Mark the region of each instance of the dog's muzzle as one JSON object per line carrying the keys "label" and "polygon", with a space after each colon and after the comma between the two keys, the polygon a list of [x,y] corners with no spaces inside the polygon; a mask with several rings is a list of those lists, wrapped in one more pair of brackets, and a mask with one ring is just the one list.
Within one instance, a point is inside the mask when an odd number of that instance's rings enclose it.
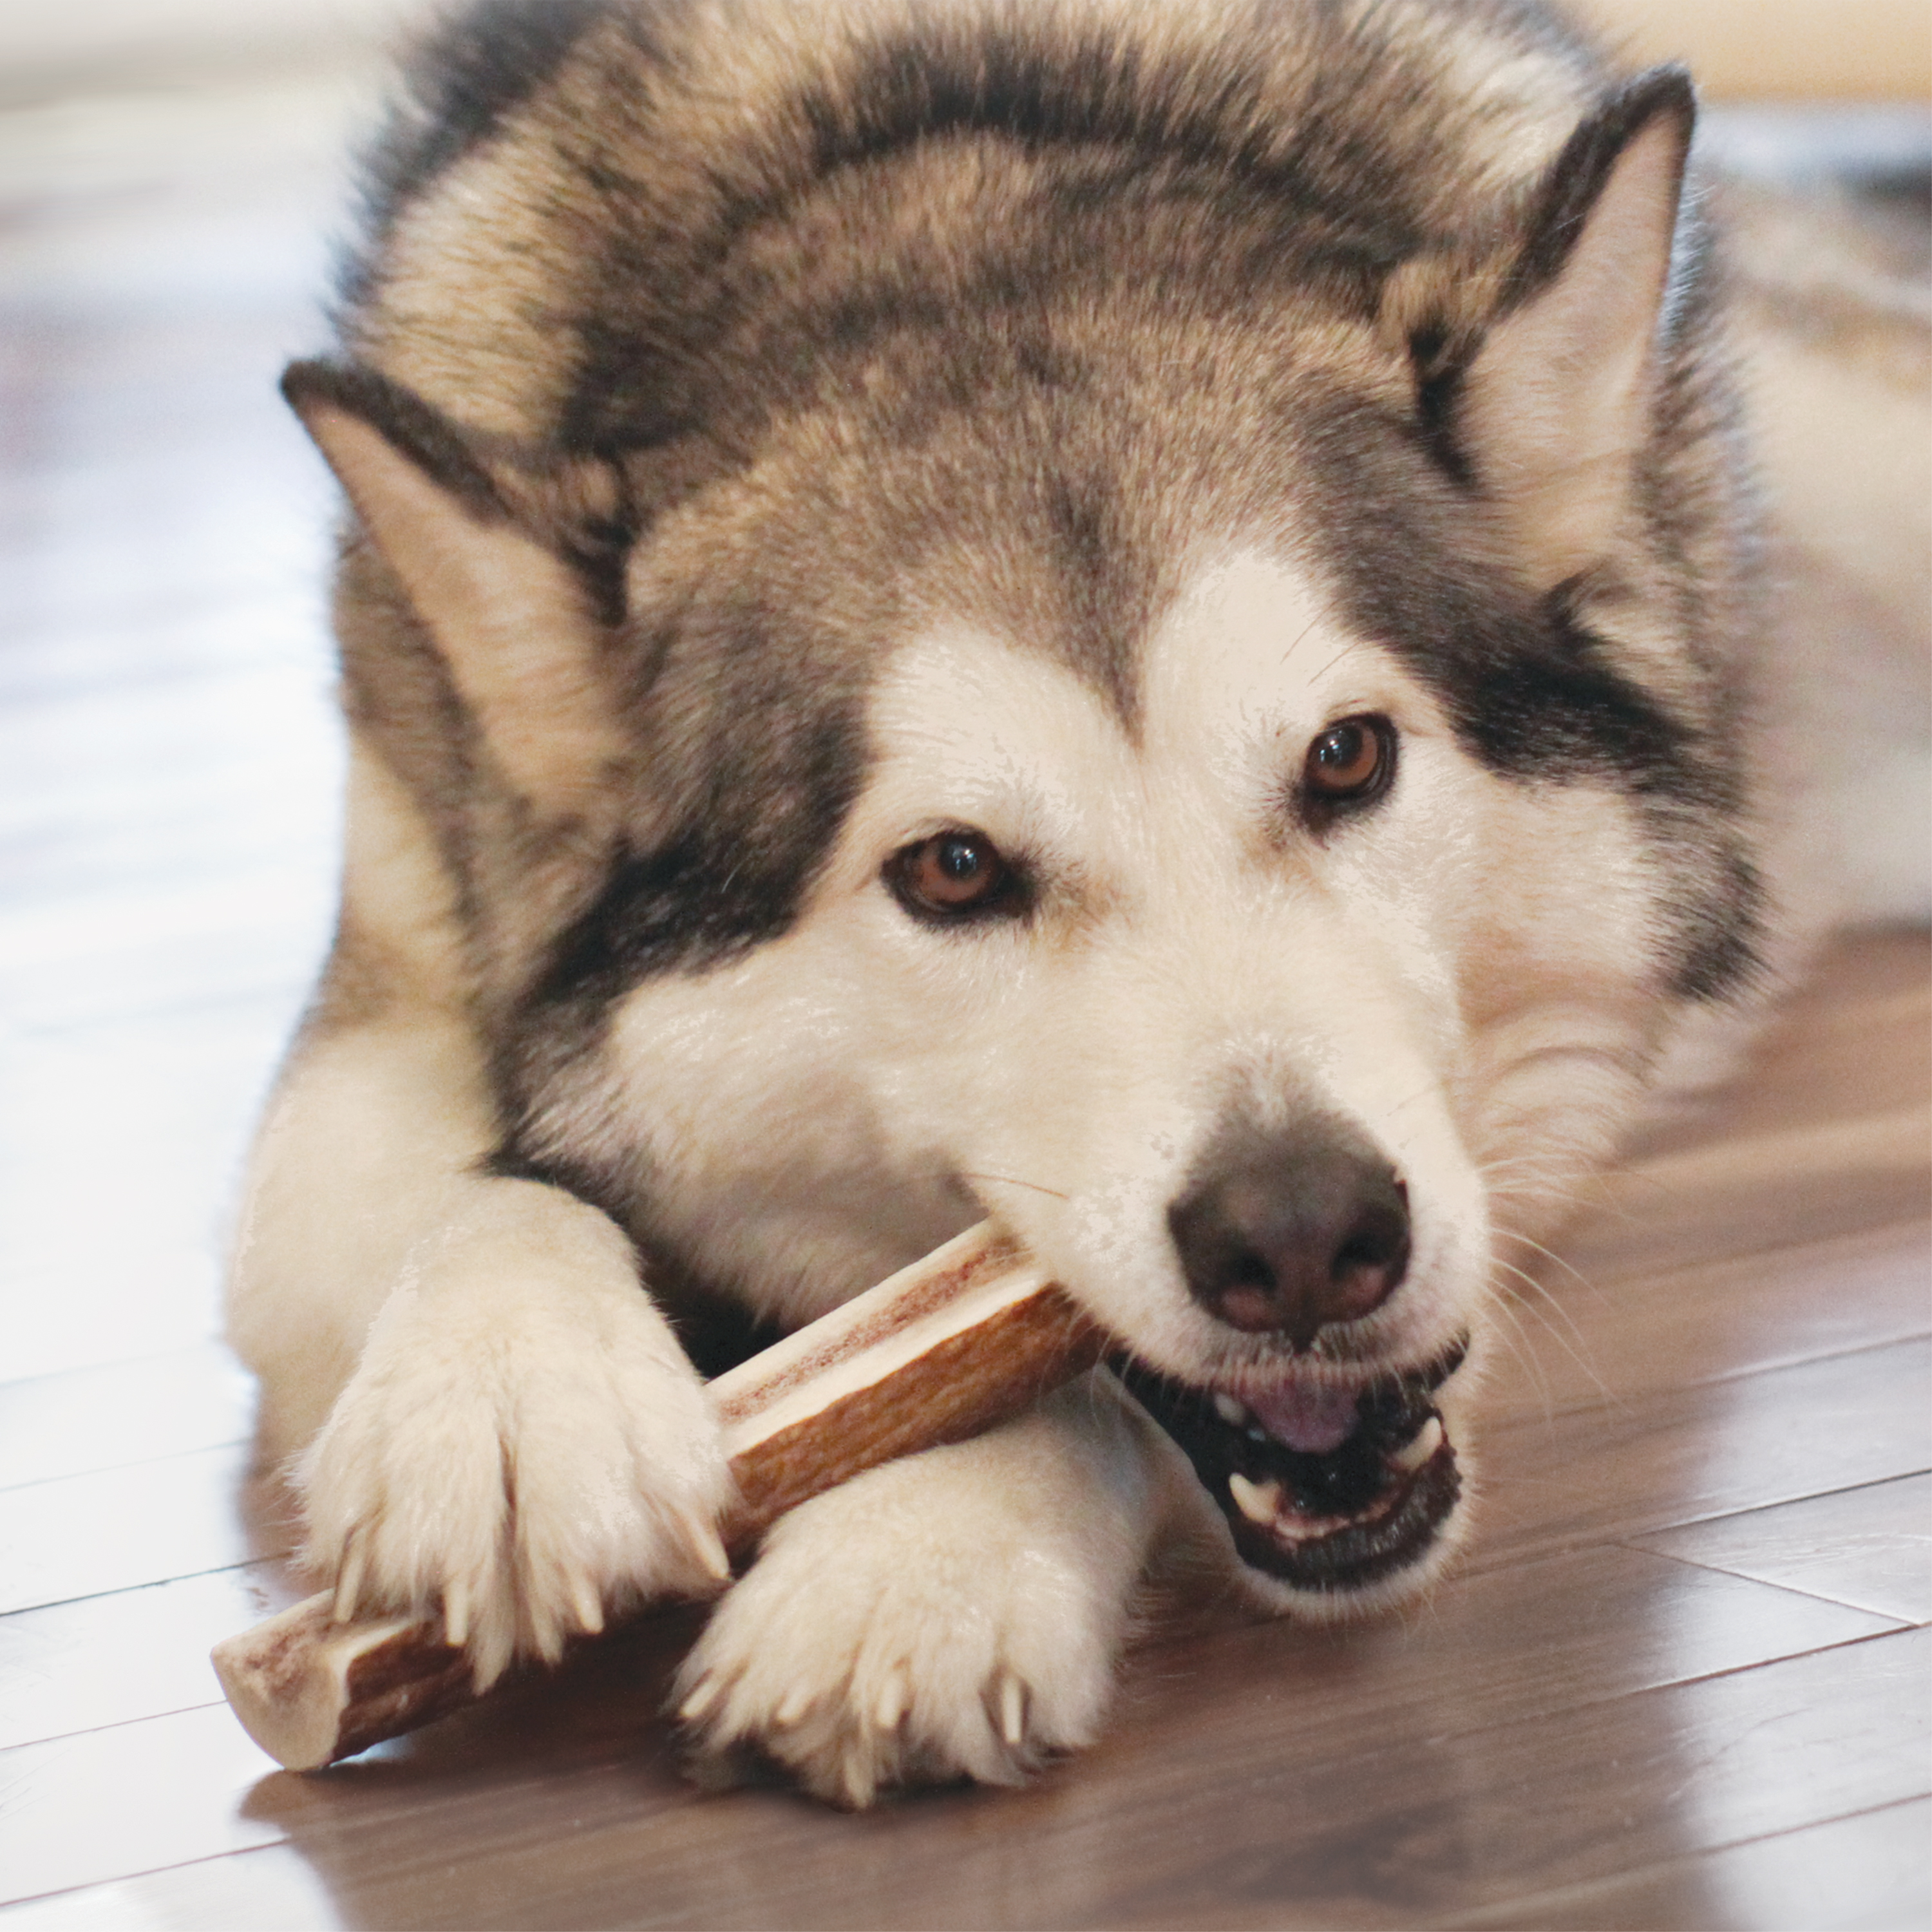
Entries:
{"label": "dog's muzzle", "polygon": [[1412,1566],[1427,1555],[1460,1495],[1461,1478],[1434,1396],[1462,1361],[1466,1345],[1460,1343],[1422,1369],[1372,1381],[1359,1391],[1292,1384],[1243,1400],[1226,1392],[1190,1387],[1124,1360],[1112,1364],[1121,1380],[1185,1453],[1230,1524],[1238,1554],[1254,1569],[1294,1588],[1339,1595],[1365,1588]]}

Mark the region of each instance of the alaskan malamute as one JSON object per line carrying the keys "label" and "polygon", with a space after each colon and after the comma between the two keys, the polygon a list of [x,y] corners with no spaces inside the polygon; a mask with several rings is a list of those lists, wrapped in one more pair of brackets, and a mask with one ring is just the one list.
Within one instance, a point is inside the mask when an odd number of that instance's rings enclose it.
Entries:
{"label": "alaskan malamute", "polygon": [[1792,920],[1764,760],[1766,573],[1712,247],[1685,179],[1694,101],[1682,72],[1622,73],[1562,22],[1517,0],[492,0],[438,34],[380,152],[331,358],[296,364],[286,388],[348,496],[336,602],[352,754],[344,902],[333,957],[260,1138],[232,1294],[233,1337],[262,1379],[270,1453],[301,1451],[310,1558],[350,1608],[438,1607],[484,1678],[643,1598],[724,1582],[716,1520],[728,1486],[700,1375],[870,1285],[986,1215],[1018,1234],[1130,1354],[988,1436],[888,1466],[796,1510],[719,1601],[676,1694],[700,1754],[760,1748],[843,1802],[897,1780],[1012,1778],[1100,1724],[1131,1592],[1159,1548],[1208,1546],[1259,1605],[1327,1618],[1410,1597],[1462,1539],[1486,1303],[1510,1238],[1543,1233],[1694,1022],[1773,984]]}

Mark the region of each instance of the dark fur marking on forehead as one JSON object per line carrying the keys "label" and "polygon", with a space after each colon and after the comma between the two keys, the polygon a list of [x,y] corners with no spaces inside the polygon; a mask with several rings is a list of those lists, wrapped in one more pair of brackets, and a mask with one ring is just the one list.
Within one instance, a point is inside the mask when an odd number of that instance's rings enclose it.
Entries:
{"label": "dark fur marking on forehead", "polygon": [[1067,605],[1069,654],[1074,668],[1100,691],[1130,732],[1137,729],[1141,699],[1136,664],[1152,599],[1144,570],[1138,568],[1110,490],[1097,476],[1079,478],[1058,471],[1044,479],[1045,511],[1053,560]]}
{"label": "dark fur marking on forehead", "polygon": [[[1123,35],[1088,33],[1066,44],[981,21],[962,39],[938,28],[925,37],[884,41],[868,49],[836,97],[808,93],[800,103],[814,138],[815,166],[820,176],[948,134],[991,134],[1030,149],[1095,146],[1118,151],[1115,170],[1194,167],[1221,193],[1258,194],[1343,233],[1360,236],[1392,262],[1418,244],[1412,176],[1389,150],[1365,140],[1337,145],[1318,118],[1286,131],[1271,112],[1265,81],[1234,49],[1210,61],[1196,53],[1163,59]],[[1336,61],[1372,59],[1376,50],[1339,35],[1329,54]]]}
{"label": "dark fur marking on forehead", "polygon": [[[802,162],[772,154],[712,174],[715,199],[689,228],[662,220],[647,201],[630,204],[637,184],[599,174],[590,154],[572,165],[611,214],[600,250],[599,282],[574,316],[577,373],[557,430],[565,448],[610,452],[656,447],[707,426],[706,388],[721,375],[712,353],[741,318],[728,274],[719,274],[747,234],[782,225],[803,200],[842,173],[952,144],[1005,144],[1054,160],[1034,190],[1059,236],[1095,214],[1123,226],[1167,204],[1185,203],[1201,232],[1268,233],[1246,262],[1222,262],[1219,279],[1298,288],[1365,318],[1373,314],[1384,278],[1440,235],[1432,180],[1455,164],[1446,145],[1436,165],[1409,151],[1423,124],[1408,117],[1400,139],[1337,114],[1272,112],[1265,62],[1277,49],[1265,15],[1255,22],[1251,44],[1157,52],[1137,44],[1131,28],[1066,36],[1050,20],[1036,32],[994,18],[957,23],[938,15],[920,30],[853,48],[824,79],[802,86],[776,118],[796,128],[806,148]],[[1046,250],[1007,262],[996,242],[977,261],[970,291],[946,284],[951,310],[920,316],[922,286],[902,278],[866,287],[844,314],[790,314],[800,350],[853,349],[883,327],[958,328],[963,313],[1005,300],[1036,301],[1064,281],[1070,263]],[[1388,66],[1400,50],[1372,22],[1349,24],[1338,10],[1322,28],[1336,93],[1391,89]],[[1551,22],[1511,8],[1474,6],[1471,15],[1523,45],[1575,46]],[[769,322],[775,292],[796,305],[808,278],[788,289],[757,288],[752,304]],[[776,375],[725,367],[722,380],[736,391]],[[890,202],[896,182],[884,171],[873,185],[878,206]],[[1169,265],[1186,279],[1201,269],[1192,258]]]}

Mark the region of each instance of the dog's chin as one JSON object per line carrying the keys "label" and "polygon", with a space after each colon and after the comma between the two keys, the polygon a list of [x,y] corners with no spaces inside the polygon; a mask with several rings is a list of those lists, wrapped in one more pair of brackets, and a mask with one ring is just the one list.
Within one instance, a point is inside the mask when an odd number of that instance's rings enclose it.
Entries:
{"label": "dog's chin", "polygon": [[1114,1362],[1115,1372],[1184,1454],[1226,1521],[1240,1562],[1271,1586],[1262,1593],[1275,1604],[1329,1618],[1375,1609],[1412,1594],[1437,1571],[1448,1554],[1462,1482],[1456,1453],[1436,1402],[1438,1391],[1462,1364],[1466,1346],[1460,1342],[1423,1366],[1366,1379],[1358,1389],[1336,1393],[1287,1378],[1275,1388],[1246,1388],[1244,1396],[1162,1376],[1129,1360]]}

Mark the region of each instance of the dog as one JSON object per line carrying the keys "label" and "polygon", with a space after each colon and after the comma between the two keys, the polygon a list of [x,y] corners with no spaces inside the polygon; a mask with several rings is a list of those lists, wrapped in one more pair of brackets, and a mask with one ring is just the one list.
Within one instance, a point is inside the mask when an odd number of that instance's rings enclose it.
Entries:
{"label": "dog", "polygon": [[[759,1752],[842,1804],[922,1780],[1009,1781],[1096,1734],[1140,1579],[1166,1552],[1192,1552],[1262,1611],[1335,1619],[1412,1598],[1466,1536],[1488,1309],[1512,1240],[1542,1237],[1653,1091],[1762,1008],[1820,922],[1800,764],[1832,747],[1784,700],[1765,519],[1742,427],[1726,279],[1690,155],[1696,104],[1682,71],[1624,72],[1559,16],[1510,0],[484,0],[431,36],[375,160],[329,356],[292,367],[284,387],[347,500],[334,600],[351,760],[340,926],[254,1153],[230,1294],[231,1336],[262,1383],[266,1453],[297,1458],[310,1563],[352,1612],[439,1612],[482,1682],[663,1594],[718,1598],[673,1695],[700,1767]],[[716,1526],[731,1492],[702,1379],[990,1216],[1022,1240],[1114,1339],[1114,1360],[984,1437],[883,1467],[793,1511],[734,1582]]]}

